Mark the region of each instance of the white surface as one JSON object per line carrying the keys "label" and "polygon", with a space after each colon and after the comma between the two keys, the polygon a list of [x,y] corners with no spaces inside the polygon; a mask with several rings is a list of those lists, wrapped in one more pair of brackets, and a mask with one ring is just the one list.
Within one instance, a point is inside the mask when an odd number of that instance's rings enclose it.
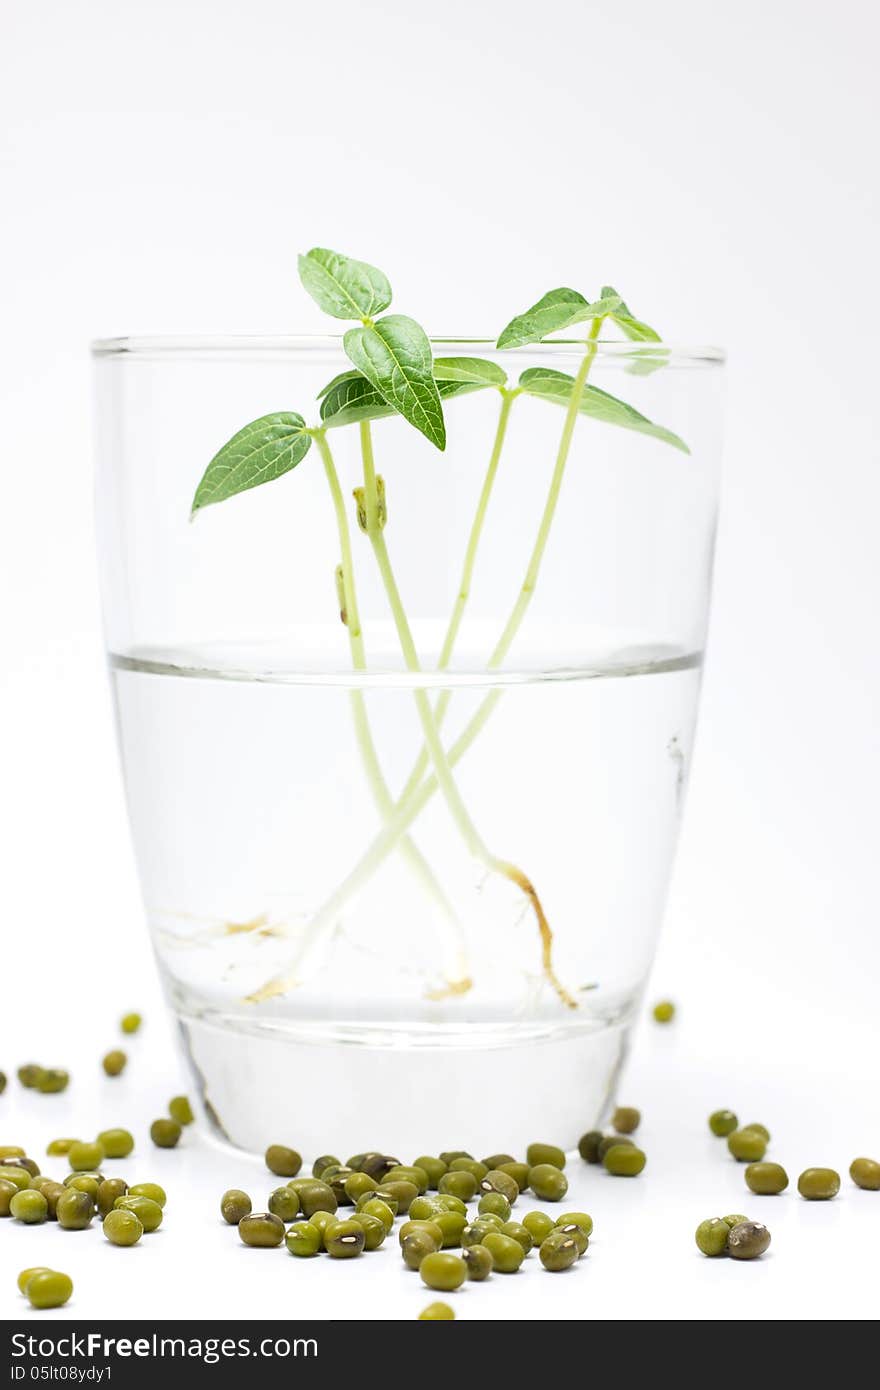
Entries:
{"label": "white surface", "polygon": [[[628,1313],[726,1316],[855,1314],[857,1270],[868,1271],[877,1200],[850,1192],[827,1208],[778,1199],[772,1258],[757,1267],[706,1263],[687,1244],[699,1217],[730,1204],[742,1179],[702,1135],[705,1111],[732,1102],[783,1135],[773,1153],[794,1168],[880,1148],[877,1112],[876,788],[880,779],[877,518],[880,493],[876,420],[878,162],[877,8],[858,0],[749,0],[725,9],[695,0],[601,4],[562,0],[546,18],[524,3],[450,1],[440,14],[402,0],[310,11],[282,0],[161,0],[140,9],[103,0],[7,7],[0,50],[0,263],[3,501],[0,511],[0,838],[2,930],[16,935],[17,968],[0,971],[0,1067],[49,1049],[62,1061],[81,1033],[90,1060],[112,1042],[111,1019],[153,981],[125,829],[99,635],[92,544],[87,339],[124,331],[322,328],[294,281],[295,250],[321,242],[376,260],[433,331],[492,331],[552,284],[618,284],[635,308],[676,340],[720,340],[731,350],[726,492],[701,737],[655,991],[683,1000],[682,1032],[637,1063],[625,1090],[646,1109],[651,1167],[640,1185],[583,1181],[599,1227],[587,1267],[553,1284],[539,1276],[463,1295],[462,1304],[514,1312],[524,1292],[545,1287],[548,1315],[563,1297],[587,1317]],[[216,1284],[212,1311],[231,1314],[260,1290],[205,1259],[201,1223],[196,1240],[149,1281],[150,1312],[188,1289],[188,1257]],[[367,1297],[385,1297],[364,1263],[270,1285],[286,1309],[330,1308],[337,1279],[363,1279]],[[85,1235],[104,1271],[118,1258],[144,1270],[175,1240],[173,1210],[157,1244],[126,1254]],[[97,1309],[86,1307],[88,1273],[76,1270],[81,1311],[128,1311],[128,1283],[95,1278]],[[0,1259],[50,1238],[1,1224]],[[702,1189],[688,1196],[682,1164],[706,1159]],[[656,1230],[672,1227],[685,1244],[655,1259]],[[391,1268],[407,1317],[422,1295]],[[269,1255],[236,1252],[240,1267],[268,1269]],[[171,1088],[157,1065],[151,1106]],[[814,1125],[830,1134],[819,1155],[807,1138]],[[225,1165],[205,1198],[208,1223]],[[15,1096],[0,1098],[3,1135]],[[236,1238],[206,1224],[204,1241]],[[639,1238],[625,1227],[643,1206]],[[331,26],[343,58],[327,56]]]}
{"label": "white surface", "polygon": [[[851,1158],[867,1151],[880,1159],[880,1117],[874,1060],[854,1057],[844,1073],[786,1057],[771,1019],[765,1020],[766,1044],[748,1036],[734,1049],[743,1059],[706,1057],[704,1032],[689,1022],[686,1008],[675,1026],[645,1025],[621,1098],[644,1108],[639,1137],[650,1158],[637,1180],[615,1179],[571,1156],[569,1194],[556,1211],[587,1210],[596,1227],[587,1256],[565,1275],[547,1275],[534,1251],[516,1276],[493,1275],[485,1284],[466,1286],[451,1299],[460,1319],[852,1319],[877,1317],[874,1251],[880,1238],[880,1194],[858,1190],[846,1175]],[[65,1097],[30,1095],[13,1082],[3,1101],[0,1142],[32,1142],[38,1162],[49,1136],[121,1122],[136,1134],[136,1150],[129,1159],[105,1163],[104,1170],[132,1181],[157,1180],[169,1195],[163,1226],[131,1250],[111,1247],[96,1222],[88,1232],[65,1232],[52,1222],[36,1228],[0,1221],[0,1317],[66,1317],[184,1317],[413,1319],[433,1296],[400,1259],[396,1228],[381,1250],[349,1262],[292,1259],[284,1249],[249,1250],[219,1217],[219,1197],[228,1186],[243,1186],[259,1211],[278,1180],[262,1164],[200,1141],[188,1130],[176,1151],[158,1151],[147,1137],[147,1127],[179,1085],[161,1016],[153,1013],[139,1038],[125,1043],[132,1058],[124,1078],[104,1080],[95,1055],[71,1039],[62,1055],[83,1057],[73,1086]],[[722,1105],[735,1108],[743,1122],[764,1121],[773,1134],[768,1156],[784,1164],[793,1183],[781,1197],[754,1197],[745,1187],[742,1168],[707,1128],[706,1115]],[[692,1237],[700,1219],[740,1211],[767,1224],[773,1239],[768,1255],[753,1263],[702,1257]],[[19,1268],[43,1263],[66,1270],[75,1281],[74,1299],[56,1314],[34,1314],[14,1290]],[[842,1176],[841,1196],[829,1203],[803,1202],[794,1189],[801,1169],[819,1165],[836,1167]],[[537,1207],[555,1209],[522,1196],[513,1216]],[[45,1172],[64,1174],[64,1161],[44,1159]],[[345,1137],[327,1133],[327,1148],[338,1153]],[[100,1016],[81,1030],[97,1033]]]}

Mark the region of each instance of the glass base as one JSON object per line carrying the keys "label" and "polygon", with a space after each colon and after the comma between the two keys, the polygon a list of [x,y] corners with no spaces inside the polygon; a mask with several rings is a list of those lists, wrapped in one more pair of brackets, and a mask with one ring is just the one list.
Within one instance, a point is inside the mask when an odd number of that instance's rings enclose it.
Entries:
{"label": "glass base", "polygon": [[477,1155],[505,1150],[519,1156],[536,1138],[572,1150],[583,1132],[598,1126],[610,1107],[629,1043],[631,1010],[614,1022],[537,1031],[514,1025],[480,1028],[478,1034],[444,1040],[377,1029],[341,1037],[289,1025],[242,1028],[239,1020],[177,1014],[185,1052],[194,1074],[204,1115],[218,1138],[246,1151],[261,1152],[272,1143],[291,1144],[309,1161],[320,1153],[337,1152],[343,1160],[351,1153],[378,1147],[407,1161],[414,1156],[460,1146]]}

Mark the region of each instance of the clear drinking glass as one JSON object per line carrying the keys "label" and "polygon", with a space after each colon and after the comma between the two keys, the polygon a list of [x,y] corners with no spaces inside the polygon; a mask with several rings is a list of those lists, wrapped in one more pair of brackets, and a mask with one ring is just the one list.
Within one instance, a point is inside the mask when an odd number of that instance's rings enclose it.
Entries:
{"label": "clear drinking glass", "polygon": [[[407,662],[387,577],[358,521],[353,489],[363,482],[363,437],[357,425],[330,430],[290,474],[189,517],[194,490],[210,458],[244,424],[271,411],[296,410],[317,424],[320,388],[349,366],[337,338],[123,339],[97,343],[99,540],[106,631],[129,813],[145,907],[163,983],[210,1122],[232,1143],[255,1151],[279,1139],[302,1149],[391,1147],[405,1157],[455,1144],[520,1152],[536,1134],[570,1147],[610,1104],[660,927],[692,748],[709,598],[720,455],[722,355],[718,351],[600,341],[590,365],[589,384],[624,400],[689,446],[578,414],[566,451],[567,402],[484,390],[445,402],[448,444],[442,454],[397,415],[372,424],[370,441],[385,487],[387,556],[418,657]],[[433,351],[499,363],[514,388],[523,369],[577,373],[585,345],[566,342],[498,353],[488,342],[441,340]],[[364,650],[359,660],[338,572],[347,530]]]}

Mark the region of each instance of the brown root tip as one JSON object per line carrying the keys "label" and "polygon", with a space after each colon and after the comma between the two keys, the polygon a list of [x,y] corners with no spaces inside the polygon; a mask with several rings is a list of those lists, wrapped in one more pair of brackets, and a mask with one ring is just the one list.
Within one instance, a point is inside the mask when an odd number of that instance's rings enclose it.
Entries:
{"label": "brown root tip", "polygon": [[285,995],[289,989],[294,987],[295,982],[276,978],[269,981],[259,989],[244,997],[243,1003],[252,1004],[259,1004],[274,998]]}
{"label": "brown root tip", "polygon": [[264,913],[246,922],[239,923],[235,922],[227,922],[225,925],[225,935],[233,935],[249,933],[268,926],[268,915]]}
{"label": "brown root tip", "polygon": [[544,976],[555,992],[562,1003],[569,1009],[576,1009],[580,1006],[577,1001],[561,982],[555,972],[552,961],[553,934],[548,922],[536,890],[530,879],[515,865],[504,863],[498,863],[499,870],[520,888],[529,899],[537,920],[542,948],[542,964]]}
{"label": "brown root tip", "polygon": [[453,997],[461,996],[469,992],[473,986],[473,981],[469,976],[456,980],[447,981],[443,987],[432,990],[427,990],[424,997],[432,1001],[439,1001]]}

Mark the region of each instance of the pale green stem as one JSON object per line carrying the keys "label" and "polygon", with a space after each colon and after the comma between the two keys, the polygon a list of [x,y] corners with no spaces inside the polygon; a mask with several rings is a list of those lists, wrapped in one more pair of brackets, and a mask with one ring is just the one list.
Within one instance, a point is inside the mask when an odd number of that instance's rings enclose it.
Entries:
{"label": "pale green stem", "polygon": [[[471,527],[456,598],[437,664],[438,670],[445,670],[449,665],[470,594],[476,558],[501,456],[511,407],[519,391],[504,388],[502,392],[502,402],[493,445],[475,516]],[[430,754],[425,743],[412,769],[398,800],[404,803],[418,786],[428,769]],[[442,728],[453,692],[448,688],[441,692],[434,709],[434,717],[438,731]]]}
{"label": "pale green stem", "polygon": [[[434,770],[434,778],[439,786],[454,822],[467,848],[489,871],[505,877],[515,884],[527,898],[535,914],[542,946],[542,963],[545,976],[567,1006],[576,1008],[576,1004],[557,978],[552,963],[552,933],[536,889],[526,874],[517,866],[493,854],[486,845],[469,814],[453,777],[434,717],[430,699],[425,690],[418,688],[413,692],[425,742]],[[379,516],[378,494],[369,422],[362,422],[360,428],[364,473],[363,507],[366,531],[372,545],[396,628],[407,669],[413,674],[421,674],[421,668],[417,651],[385,543]],[[252,999],[261,1000],[285,991],[293,981],[287,979],[269,981]],[[313,938],[319,922],[313,918],[308,935]],[[319,917],[325,920],[326,905]]]}
{"label": "pale green stem", "polygon": [[[504,443],[512,404],[518,393],[504,388],[502,392],[502,401],[492,450],[467,544],[457,596],[438,661],[438,669],[445,670],[451,658],[470,593],[477,554]],[[439,724],[443,717],[438,704],[434,714]],[[448,699],[449,692],[444,692],[444,696]]]}
{"label": "pale green stem", "polygon": [[[596,352],[595,342],[601,328],[601,319],[592,321],[587,351],[574,381],[550,486],[523,583],[511,614],[487,664],[493,669],[501,664],[523,620],[533,593],[555,513],[583,393]],[[438,790],[439,781],[435,773],[411,789],[409,782],[392,815],[359,860],[312,920],[303,940],[299,959],[303,960],[335,919],[341,908],[376,872],[399,838]],[[456,766],[486,725],[503,693],[500,687],[486,696],[448,752],[447,761],[450,769]],[[255,1002],[284,993],[299,982],[294,972],[270,981],[251,998]]]}
{"label": "pale green stem", "polygon": [[[335,512],[340,547],[343,589],[345,601],[345,623],[354,669],[364,671],[367,664],[358,606],[349,525],[344,499],[329,444],[322,432],[316,431],[313,436],[321,456]],[[462,993],[469,984],[461,925],[448,899],[423,855],[410,837],[405,835],[399,842],[401,854],[410,869],[434,902],[454,935],[454,950],[445,968],[449,992]],[[355,734],[369,789],[383,821],[387,822],[395,808],[395,803],[381,769],[362,690],[351,690],[350,696]]]}

